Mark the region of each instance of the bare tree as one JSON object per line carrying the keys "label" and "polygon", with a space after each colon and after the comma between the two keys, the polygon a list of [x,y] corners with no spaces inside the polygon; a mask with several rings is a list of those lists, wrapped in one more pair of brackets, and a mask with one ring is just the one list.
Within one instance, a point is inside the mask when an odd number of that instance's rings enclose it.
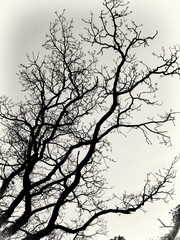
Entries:
{"label": "bare tree", "polygon": [[[0,228],[2,238],[31,240],[32,239],[63,239],[67,236],[73,239],[91,239],[96,234],[105,233],[104,225],[101,217],[109,213],[128,214],[132,213],[143,207],[145,203],[160,200],[166,201],[173,193],[171,182],[175,176],[174,165],[176,161],[173,162],[169,169],[165,169],[154,174],[148,174],[142,192],[135,194],[125,194],[116,197],[118,204],[112,207],[111,199],[104,196],[104,192],[107,187],[106,181],[103,176],[103,171],[110,158],[107,151],[110,147],[108,135],[114,132],[121,134],[125,131],[135,129],[142,132],[147,142],[151,142],[151,135],[156,135],[163,144],[170,145],[170,138],[162,128],[165,123],[174,121],[174,115],[172,111],[164,114],[151,116],[147,109],[158,104],[155,97],[157,90],[156,82],[159,77],[179,75],[178,57],[179,48],[173,47],[167,54],[163,48],[161,55],[155,55],[159,63],[153,68],[148,67],[145,62],[136,58],[136,53],[142,48],[148,46],[150,40],[154,39],[156,35],[145,37],[141,35],[141,27],[132,22],[127,22],[129,11],[127,5],[121,0],[108,1],[104,0],[104,9],[100,14],[99,23],[95,24],[92,13],[90,20],[84,20],[86,27],[86,33],[78,40],[73,37],[73,21],[68,22],[64,14],[58,15],[56,20],[51,25],[44,46],[47,52],[44,58],[37,56],[28,56],[29,64],[21,65],[19,76],[25,96],[25,100],[14,103],[6,97],[1,97],[0,102],[1,137],[0,162],[1,171],[0,178]],[[114,59],[113,66],[99,66],[99,61],[103,60],[106,53]],[[136,118],[141,110],[145,109],[144,118]],[[86,48],[88,44],[92,50],[88,52]]]}
{"label": "bare tree", "polygon": [[165,225],[163,221],[159,219],[158,219],[161,223],[163,228],[169,228],[171,229],[168,234],[167,234],[163,237],[160,239],[165,240],[173,240],[177,239],[177,237],[180,227],[180,205],[177,205],[176,208],[175,208],[169,212],[172,214],[172,221],[173,225]]}

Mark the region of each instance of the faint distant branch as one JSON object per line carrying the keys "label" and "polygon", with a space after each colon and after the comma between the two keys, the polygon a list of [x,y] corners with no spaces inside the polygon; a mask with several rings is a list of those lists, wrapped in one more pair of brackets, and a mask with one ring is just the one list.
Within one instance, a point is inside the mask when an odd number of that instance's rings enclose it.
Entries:
{"label": "faint distant branch", "polygon": [[164,227],[168,228],[172,228],[174,226],[169,226],[164,224],[161,219],[157,218],[158,221],[162,224],[161,228]]}

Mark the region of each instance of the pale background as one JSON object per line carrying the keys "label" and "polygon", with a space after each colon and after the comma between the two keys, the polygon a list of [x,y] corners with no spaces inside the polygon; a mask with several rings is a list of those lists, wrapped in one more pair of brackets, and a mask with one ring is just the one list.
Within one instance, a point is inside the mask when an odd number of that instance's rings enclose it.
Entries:
{"label": "pale background", "polygon": [[[45,39],[45,34],[48,32],[49,22],[54,20],[55,16],[54,12],[58,11],[60,14],[65,7],[67,18],[73,17],[75,21],[75,31],[81,33],[84,29],[80,18],[88,18],[90,10],[96,13],[102,9],[102,0],[36,0],[0,0],[0,95],[6,94],[15,100],[20,99],[20,89],[17,76],[18,66],[26,61],[25,53],[43,51],[41,46]],[[147,172],[154,171],[163,167],[168,167],[173,159],[180,151],[179,145],[180,139],[180,114],[176,118],[176,126],[168,125],[169,133],[172,139],[173,147],[169,148],[158,144],[156,139],[153,140],[153,145],[147,145],[142,136],[136,132],[132,132],[125,138],[121,136],[114,136],[112,140],[113,156],[117,163],[111,166],[107,175],[110,184],[116,186],[115,191],[120,193],[125,190],[130,191],[140,191]],[[180,44],[180,29],[179,25],[180,21],[180,0],[130,0],[130,9],[134,11],[130,17],[139,24],[143,23],[143,29],[146,34],[153,34],[157,29],[160,33],[152,44],[152,52],[160,50],[162,46],[172,46],[175,44]],[[180,203],[180,194],[179,185],[180,179],[179,162],[177,165],[177,177],[175,181],[176,196],[167,204],[161,202],[153,204],[148,204],[146,208],[147,213],[139,212],[135,213],[130,216],[119,216],[111,215],[106,218],[108,225],[109,237],[97,237],[97,240],[102,239],[108,239],[116,235],[123,235],[128,240],[143,240],[158,239],[158,236],[163,236],[168,230],[160,228],[160,224],[156,218],[161,218],[167,225],[170,223],[171,217],[168,213],[170,209]],[[180,79],[176,78],[161,80],[158,98],[164,102],[163,109],[173,109],[178,112],[180,112]]]}

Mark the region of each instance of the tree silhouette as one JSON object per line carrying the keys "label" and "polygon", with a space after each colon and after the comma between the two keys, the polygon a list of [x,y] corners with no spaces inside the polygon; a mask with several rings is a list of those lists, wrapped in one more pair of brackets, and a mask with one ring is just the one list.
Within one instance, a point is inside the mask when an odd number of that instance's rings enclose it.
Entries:
{"label": "tree silhouette", "polygon": [[174,209],[169,212],[172,214],[172,221],[173,225],[168,226],[163,223],[160,219],[157,219],[161,222],[162,226],[162,227],[166,228],[170,228],[170,229],[169,233],[168,233],[160,239],[163,240],[171,240],[180,239],[178,238],[177,237],[180,227],[180,205],[177,205]]}
{"label": "tree silhouette", "polygon": [[[135,129],[142,132],[147,142],[151,142],[151,135],[156,135],[163,144],[170,145],[170,138],[161,127],[168,122],[175,121],[173,112],[166,113],[162,116],[156,114],[152,117],[147,107],[156,106],[157,77],[180,75],[177,61],[180,48],[173,47],[167,54],[163,48],[161,55],[154,54],[158,62],[156,66],[151,68],[144,62],[136,57],[138,50],[147,46],[150,40],[154,39],[157,33],[153,36],[144,37],[141,33],[141,27],[132,22],[127,22],[129,13],[127,5],[121,0],[108,1],[103,2],[104,9],[96,26],[92,13],[89,20],[84,20],[86,32],[78,41],[73,35],[73,22],[66,20],[64,12],[60,15],[56,14],[57,18],[50,26],[49,33],[43,46],[47,53],[44,58],[34,55],[28,57],[28,65],[21,65],[19,76],[25,96],[24,100],[14,103],[6,97],[1,97],[0,102],[1,137],[0,160],[1,173],[0,178],[0,229],[2,238],[27,240],[36,239],[63,239],[67,236],[73,239],[90,239],[96,234],[105,233],[102,217],[109,213],[128,214],[132,213],[143,207],[145,203],[160,200],[165,200],[174,193],[171,181],[175,176],[174,165],[176,161],[173,161],[169,169],[165,169],[157,173],[148,174],[142,192],[135,194],[127,194],[117,197],[118,205],[111,207],[111,200],[103,195],[107,186],[103,174],[104,167],[102,163],[110,160],[108,153],[110,146],[108,135],[115,132],[121,134],[125,131]],[[105,58],[106,53],[115,60],[111,66],[98,66]],[[143,118],[137,118],[139,112],[146,108]],[[87,52],[87,45],[92,50]]]}

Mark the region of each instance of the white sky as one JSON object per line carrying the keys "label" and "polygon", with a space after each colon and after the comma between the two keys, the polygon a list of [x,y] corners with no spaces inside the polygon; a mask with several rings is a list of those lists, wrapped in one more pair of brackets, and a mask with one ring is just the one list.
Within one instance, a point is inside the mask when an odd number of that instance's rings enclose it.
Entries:
{"label": "white sky", "polygon": [[[67,17],[74,17],[76,30],[82,32],[82,27],[81,18],[88,17],[90,10],[97,12],[101,9],[102,0],[38,0],[0,0],[0,85],[0,95],[6,94],[17,100],[19,93],[18,79],[16,75],[18,71],[17,65],[26,62],[25,53],[28,52],[41,50],[41,46],[44,41],[46,32],[48,32],[49,22],[53,20],[55,16],[54,11],[61,13],[64,8],[66,8]],[[112,140],[113,144],[113,155],[118,164],[113,164],[107,176],[113,185],[117,186],[116,191],[122,192],[126,189],[129,191],[140,190],[147,172],[156,170],[164,166],[168,167],[173,158],[180,152],[179,146],[180,138],[180,116],[177,116],[176,127],[168,127],[172,139],[173,147],[169,148],[159,145],[155,139],[153,146],[146,144],[142,137],[134,132],[130,133],[127,138],[115,136]],[[179,26],[180,20],[180,0],[131,0],[130,9],[133,10],[132,18],[139,24],[143,23],[143,28],[146,34],[152,34],[158,29],[159,34],[152,45],[152,51],[160,50],[161,46],[171,46],[180,43],[180,30]],[[168,214],[169,210],[180,203],[180,192],[179,187],[180,177],[179,164],[177,164],[178,173],[175,182],[176,195],[173,200],[166,204],[161,202],[150,205],[146,208],[147,213],[138,212],[130,216],[118,216],[112,215],[107,217],[109,234],[109,238],[121,234],[128,240],[144,240],[157,239],[158,236],[162,236],[168,230],[161,229],[157,218],[161,218],[165,223],[169,224],[171,216]],[[171,107],[176,111],[180,111],[180,97],[179,93],[180,85],[180,80],[176,78],[163,80],[160,85],[161,89],[158,97],[163,101],[168,111]]]}

